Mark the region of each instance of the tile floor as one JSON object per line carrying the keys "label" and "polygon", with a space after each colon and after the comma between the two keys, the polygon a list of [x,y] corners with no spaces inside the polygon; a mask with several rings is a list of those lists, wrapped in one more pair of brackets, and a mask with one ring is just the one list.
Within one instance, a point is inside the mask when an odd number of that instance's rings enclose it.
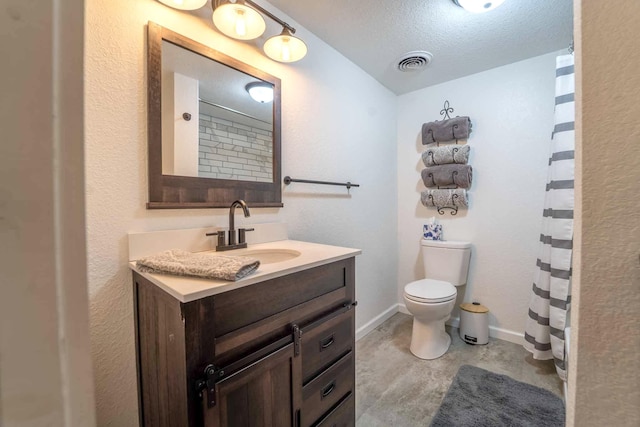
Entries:
{"label": "tile floor", "polygon": [[556,374],[552,361],[536,361],[522,346],[508,342],[491,338],[489,344],[481,346],[468,345],[459,338],[457,329],[446,328],[452,337],[451,347],[445,355],[435,360],[421,360],[412,355],[409,350],[412,322],[412,316],[398,313],[356,343],[356,426],[361,427],[407,427],[428,426],[446,393],[459,367],[464,364],[472,365],[511,377],[549,390],[562,397],[562,383]]}

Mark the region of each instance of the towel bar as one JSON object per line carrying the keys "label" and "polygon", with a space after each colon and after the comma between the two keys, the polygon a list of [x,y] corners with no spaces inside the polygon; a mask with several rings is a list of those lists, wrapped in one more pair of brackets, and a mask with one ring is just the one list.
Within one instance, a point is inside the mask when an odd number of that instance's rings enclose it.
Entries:
{"label": "towel bar", "polygon": [[314,180],[294,179],[289,176],[285,176],[283,180],[284,184],[288,185],[293,182],[305,183],[316,184],[327,185],[346,186],[348,190],[352,187],[359,187],[359,184],[354,184],[350,182],[342,183],[335,182],[319,181]]}

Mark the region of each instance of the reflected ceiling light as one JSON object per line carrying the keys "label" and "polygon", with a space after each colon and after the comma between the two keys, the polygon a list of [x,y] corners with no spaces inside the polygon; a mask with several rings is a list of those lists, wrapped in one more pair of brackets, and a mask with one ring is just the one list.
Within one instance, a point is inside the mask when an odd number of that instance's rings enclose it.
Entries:
{"label": "reflected ceiling light", "polygon": [[294,62],[303,58],[307,52],[307,46],[302,40],[294,36],[288,27],[284,27],[282,32],[280,35],[269,38],[265,43],[263,49],[267,56],[274,60],[281,62]]}
{"label": "reflected ceiling light", "polygon": [[470,12],[475,13],[482,13],[490,11],[500,6],[506,0],[453,0],[454,3],[459,6]]}
{"label": "reflected ceiling light", "polygon": [[214,9],[212,18],[214,24],[218,30],[229,37],[240,40],[251,40],[260,37],[264,32],[266,28],[265,20],[259,12],[246,4],[244,0],[213,0],[212,5]]}
{"label": "reflected ceiling light", "polygon": [[166,5],[177,9],[184,10],[193,10],[198,9],[202,7],[206,4],[207,0],[157,0]]}
{"label": "reflected ceiling light", "polygon": [[273,89],[273,85],[269,83],[259,81],[261,82],[253,82],[246,85],[245,88],[253,100],[262,103],[268,103],[273,101],[274,93]]}

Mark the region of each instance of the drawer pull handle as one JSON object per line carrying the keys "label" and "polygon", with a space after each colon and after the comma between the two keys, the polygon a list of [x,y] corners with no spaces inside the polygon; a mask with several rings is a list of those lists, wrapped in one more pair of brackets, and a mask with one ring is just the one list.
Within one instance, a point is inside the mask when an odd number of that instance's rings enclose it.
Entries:
{"label": "drawer pull handle", "polygon": [[320,343],[320,351],[323,351],[329,347],[335,342],[334,335],[333,333],[332,335],[328,337],[321,340]]}
{"label": "drawer pull handle", "polygon": [[323,399],[328,396],[334,391],[336,385],[334,379],[333,381],[323,388],[321,392],[321,399]]}

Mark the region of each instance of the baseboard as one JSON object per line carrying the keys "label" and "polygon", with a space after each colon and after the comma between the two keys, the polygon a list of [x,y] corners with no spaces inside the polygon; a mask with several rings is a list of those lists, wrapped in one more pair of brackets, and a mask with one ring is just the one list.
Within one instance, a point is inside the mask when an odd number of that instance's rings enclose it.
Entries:
{"label": "baseboard", "polygon": [[402,304],[398,304],[398,310],[399,312],[404,314],[411,315],[411,313],[407,310],[406,305]]}
{"label": "baseboard", "polygon": [[[524,345],[524,335],[525,334],[489,325],[489,336],[493,338],[499,339],[510,342],[520,345]],[[454,328],[459,328],[460,321],[459,317],[450,318],[446,323],[446,324]],[[410,315],[404,304],[398,304],[398,311]]]}
{"label": "baseboard", "polygon": [[371,320],[361,327],[356,330],[356,335],[355,339],[358,341],[394,315],[398,312],[398,304],[394,304],[386,310]]}
{"label": "baseboard", "polygon": [[525,334],[493,326],[489,326],[489,336],[495,338],[514,343],[520,345],[524,345],[525,340],[524,339],[524,335]]}

